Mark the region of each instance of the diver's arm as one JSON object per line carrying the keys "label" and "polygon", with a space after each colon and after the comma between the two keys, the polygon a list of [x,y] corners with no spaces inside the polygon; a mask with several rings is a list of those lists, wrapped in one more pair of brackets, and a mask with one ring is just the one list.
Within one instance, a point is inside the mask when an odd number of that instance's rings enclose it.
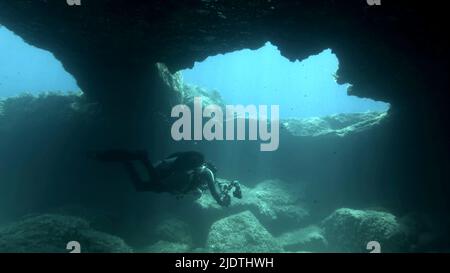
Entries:
{"label": "diver's arm", "polygon": [[222,193],[220,189],[218,189],[218,185],[216,183],[214,174],[209,168],[205,167],[203,167],[199,174],[200,175],[200,179],[203,179],[206,183],[207,184],[212,196],[216,201],[219,205],[226,207],[230,205],[231,201],[229,195],[223,194]]}

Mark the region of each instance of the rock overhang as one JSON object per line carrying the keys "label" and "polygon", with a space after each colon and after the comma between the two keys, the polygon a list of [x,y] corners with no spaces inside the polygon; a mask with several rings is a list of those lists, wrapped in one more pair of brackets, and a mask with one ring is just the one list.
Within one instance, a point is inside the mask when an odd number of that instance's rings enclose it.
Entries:
{"label": "rock overhang", "polygon": [[[438,15],[431,17],[431,9],[406,1],[387,2],[378,7],[370,7],[363,1],[270,1],[175,1],[130,2],[122,0],[106,1],[86,1],[79,7],[70,7],[63,1],[19,1],[0,3],[0,22],[32,44],[51,51],[77,79],[84,92],[95,99],[109,103],[122,97],[139,98],[150,90],[157,93],[149,82],[156,80],[152,75],[157,74],[152,68],[156,62],[164,62],[172,72],[192,66],[195,61],[200,61],[209,56],[244,48],[257,48],[269,41],[278,46],[283,55],[292,60],[300,60],[331,47],[341,61],[338,82],[350,82],[354,86],[351,94],[389,102],[394,105],[420,100],[424,88],[431,87],[439,88],[446,84],[438,76],[449,70],[444,66],[448,57],[445,49],[448,45],[441,32],[444,25],[438,24],[444,19]],[[435,90],[430,90],[428,95],[434,95]]]}

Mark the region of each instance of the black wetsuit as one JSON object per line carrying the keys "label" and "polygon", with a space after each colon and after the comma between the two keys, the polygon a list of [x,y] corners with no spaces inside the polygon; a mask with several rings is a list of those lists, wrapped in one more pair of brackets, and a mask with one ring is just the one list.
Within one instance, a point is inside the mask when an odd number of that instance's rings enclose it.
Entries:
{"label": "black wetsuit", "polygon": [[[233,197],[242,198],[238,181],[234,181],[228,184],[218,183],[215,178],[216,168],[210,163],[206,162],[204,157],[201,153],[193,151],[175,153],[160,161],[153,166],[150,161],[147,152],[143,151],[107,150],[109,151],[91,153],[90,157],[101,161],[110,162],[119,162],[123,163],[137,191],[144,192],[149,191],[159,193],[166,192],[180,196],[190,193],[201,193],[203,189],[209,189],[213,198],[222,206],[229,206],[231,201],[229,191],[234,188]],[[142,164],[149,179],[143,179],[137,168],[136,163]]]}
{"label": "black wetsuit", "polygon": [[[148,158],[148,154],[144,151],[107,150],[107,151],[93,153],[91,156],[98,160],[108,162],[119,162],[123,163],[137,191],[150,191],[160,193],[165,192],[177,194],[182,194],[194,191],[201,186],[201,182],[196,179],[196,170],[206,163],[204,157],[201,153],[192,151],[175,153],[158,162],[153,166]],[[141,163],[148,174],[149,179],[143,179],[137,168],[136,163]]]}

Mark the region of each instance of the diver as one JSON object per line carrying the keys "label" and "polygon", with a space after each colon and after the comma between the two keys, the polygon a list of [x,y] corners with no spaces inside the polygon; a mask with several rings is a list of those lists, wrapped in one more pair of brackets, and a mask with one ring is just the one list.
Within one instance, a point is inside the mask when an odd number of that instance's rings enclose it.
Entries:
{"label": "diver", "polygon": [[[208,188],[212,196],[220,206],[228,207],[231,203],[231,199],[230,192],[233,191],[233,196],[240,199],[242,198],[242,194],[240,184],[237,180],[230,182],[221,182],[216,179],[215,175],[217,171],[216,167],[212,164],[205,161],[203,154],[193,151],[175,153],[158,162],[154,166],[150,161],[146,151],[108,150],[107,151],[91,152],[87,155],[93,159],[104,162],[119,162],[123,164],[136,190],[140,192],[170,193],[175,195],[181,197],[187,194],[201,195]],[[136,163],[143,167],[148,178],[142,178],[137,167]]]}

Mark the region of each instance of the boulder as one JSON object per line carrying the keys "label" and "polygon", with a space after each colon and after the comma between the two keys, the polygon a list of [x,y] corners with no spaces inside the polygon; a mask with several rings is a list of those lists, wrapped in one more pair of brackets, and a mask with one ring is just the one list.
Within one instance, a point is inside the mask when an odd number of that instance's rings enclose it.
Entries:
{"label": "boulder", "polygon": [[155,229],[155,235],[158,240],[169,242],[191,245],[193,241],[190,227],[187,223],[177,218],[167,218],[157,225]]}
{"label": "boulder", "polygon": [[185,253],[190,251],[190,246],[186,244],[170,242],[169,242],[161,240],[154,244],[137,252],[146,253]]}
{"label": "boulder", "polygon": [[345,208],[341,208],[334,212],[321,223],[324,230],[324,234],[329,244],[331,252],[370,252],[367,249],[367,244],[372,241],[380,243],[382,252],[402,252],[406,251],[407,236],[404,228],[400,224],[395,216],[389,213],[385,212],[370,210],[357,210]]}
{"label": "boulder", "polygon": [[278,180],[268,180],[262,182],[252,189],[251,193],[247,202],[248,202],[257,208],[258,215],[265,219],[284,221],[293,221],[299,224],[309,213],[299,202],[302,193],[292,185],[283,182]]}
{"label": "boulder", "polygon": [[207,238],[207,249],[211,252],[239,252],[254,253],[277,252],[283,252],[282,248],[274,238],[250,211],[246,211],[241,213],[227,217],[216,222],[212,225]]}
{"label": "boulder", "polygon": [[44,215],[33,216],[25,218],[17,222],[0,227],[0,252],[9,253],[67,253],[70,251],[66,249],[67,244],[72,241],[76,241],[80,243],[81,247],[81,252],[96,253],[111,253],[132,252],[131,248],[120,238],[115,236],[92,229],[87,221],[81,218],[52,214],[42,214]]}
{"label": "boulder", "polygon": [[46,212],[50,214],[62,215],[67,216],[71,216],[79,218],[86,220],[89,224],[91,228],[108,232],[110,231],[112,226],[114,226],[114,222],[118,220],[113,214],[108,212],[104,210],[86,207],[79,205],[71,204],[60,207],[52,209],[48,209]]}
{"label": "boulder", "polygon": [[239,199],[233,198],[231,206],[227,208],[220,207],[209,193],[205,193],[201,198],[196,201],[197,205],[204,210],[213,217],[222,218],[227,216],[233,214],[248,210],[258,217],[260,221],[267,225],[272,225],[283,222],[285,227],[293,226],[297,226],[302,223],[309,214],[308,210],[299,202],[302,195],[301,191],[292,185],[278,180],[267,180],[260,183],[253,188],[246,187],[245,185],[241,185],[243,198]]}
{"label": "boulder", "polygon": [[307,227],[284,233],[276,238],[279,244],[283,247],[285,251],[292,252],[326,252],[328,245],[327,241],[323,235],[323,231],[320,227],[312,225]]}

